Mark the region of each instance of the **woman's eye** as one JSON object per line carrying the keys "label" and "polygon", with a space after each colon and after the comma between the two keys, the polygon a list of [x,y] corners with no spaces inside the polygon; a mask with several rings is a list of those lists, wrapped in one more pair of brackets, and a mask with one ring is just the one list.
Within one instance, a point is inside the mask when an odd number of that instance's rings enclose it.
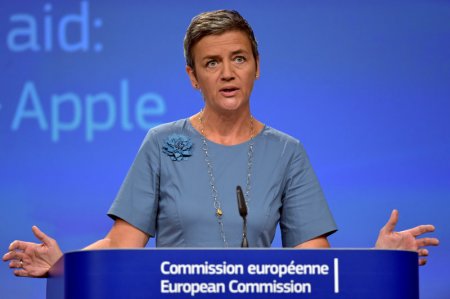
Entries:
{"label": "woman's eye", "polygon": [[206,65],[208,68],[213,68],[217,66],[217,61],[211,60],[213,61],[208,61]]}
{"label": "woman's eye", "polygon": [[245,57],[242,56],[238,56],[234,58],[234,60],[235,62],[240,64],[241,63],[242,63],[246,61]]}

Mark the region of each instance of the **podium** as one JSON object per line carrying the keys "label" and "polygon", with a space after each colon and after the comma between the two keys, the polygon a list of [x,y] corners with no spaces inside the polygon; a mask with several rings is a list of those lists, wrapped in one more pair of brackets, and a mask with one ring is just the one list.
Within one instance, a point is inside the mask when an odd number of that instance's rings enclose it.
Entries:
{"label": "podium", "polygon": [[417,252],[394,250],[358,249],[173,249],[109,249],[107,250],[77,251],[67,253],[52,267],[47,283],[47,299],[156,298],[307,298],[393,299],[418,299],[418,257]]}

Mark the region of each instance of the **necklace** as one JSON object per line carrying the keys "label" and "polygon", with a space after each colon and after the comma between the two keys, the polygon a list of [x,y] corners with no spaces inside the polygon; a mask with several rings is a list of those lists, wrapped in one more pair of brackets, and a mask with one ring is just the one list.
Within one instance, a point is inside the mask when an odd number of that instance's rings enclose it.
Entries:
{"label": "necklace", "polygon": [[[213,167],[209,154],[208,144],[205,136],[205,132],[203,114],[203,109],[202,109],[198,118],[201,126],[200,130],[202,137],[203,146],[202,148],[204,152],[205,157],[205,161],[207,165],[207,169],[210,181],[211,192],[211,196],[213,200],[213,205],[215,210],[215,214],[220,228],[220,233],[225,247],[228,247],[228,244],[224,229],[224,225],[222,219],[224,213],[221,207],[221,203],[219,199],[219,194],[216,187],[214,174]],[[247,167],[246,185],[245,192],[245,200],[248,208],[248,205],[250,200],[251,178],[253,161],[254,141],[254,132],[253,117],[254,116],[250,115],[250,139],[247,156],[248,156]]]}

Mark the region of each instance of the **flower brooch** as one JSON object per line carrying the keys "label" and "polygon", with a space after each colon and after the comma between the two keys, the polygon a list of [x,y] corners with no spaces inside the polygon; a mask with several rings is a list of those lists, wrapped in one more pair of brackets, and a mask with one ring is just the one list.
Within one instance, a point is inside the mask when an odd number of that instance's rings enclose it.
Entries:
{"label": "flower brooch", "polygon": [[184,135],[172,134],[165,139],[165,143],[162,148],[164,153],[170,157],[172,161],[178,161],[187,160],[192,155],[191,151],[192,145],[190,138]]}

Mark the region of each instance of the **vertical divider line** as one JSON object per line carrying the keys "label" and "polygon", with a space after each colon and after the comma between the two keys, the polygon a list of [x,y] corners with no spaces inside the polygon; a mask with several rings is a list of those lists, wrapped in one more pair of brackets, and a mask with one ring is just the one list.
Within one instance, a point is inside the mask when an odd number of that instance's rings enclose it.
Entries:
{"label": "vertical divider line", "polygon": [[338,258],[334,258],[334,293],[339,293],[339,262]]}

